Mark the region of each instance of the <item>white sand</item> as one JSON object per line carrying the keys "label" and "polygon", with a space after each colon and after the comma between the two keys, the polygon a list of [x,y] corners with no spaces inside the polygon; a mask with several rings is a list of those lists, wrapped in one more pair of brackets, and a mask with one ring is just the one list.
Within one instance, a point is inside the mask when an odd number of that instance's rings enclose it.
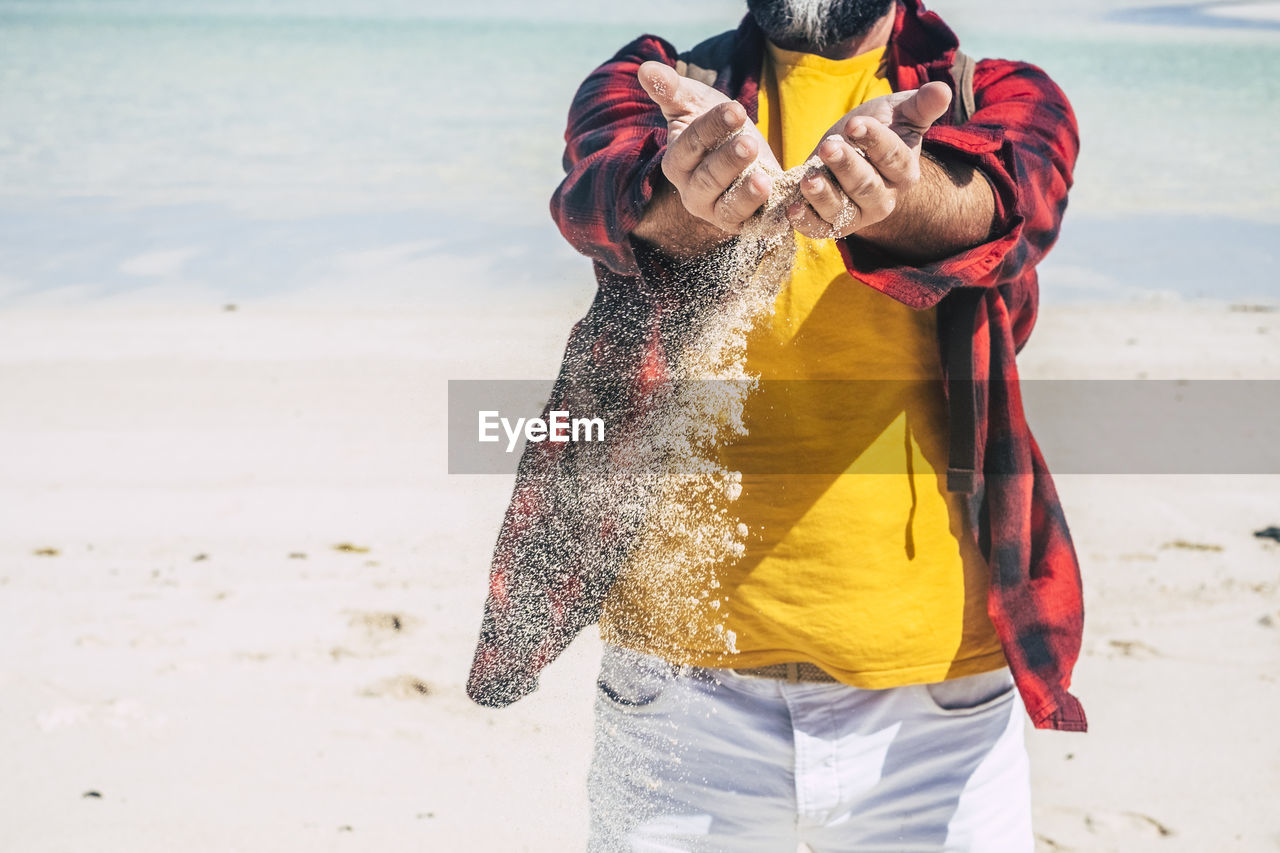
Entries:
{"label": "white sand", "polygon": [[[64,309],[7,313],[0,345],[0,623],[0,745],[9,771],[0,776],[0,848],[25,851],[423,850],[566,851],[582,847],[596,640],[586,636],[547,672],[540,692],[501,712],[476,708],[461,693],[484,596],[487,561],[511,479],[445,476],[445,379],[551,377],[578,304],[542,309],[506,304],[499,316],[212,308],[167,311]],[[1280,701],[1280,547],[1254,538],[1252,530],[1280,522],[1280,477],[1069,477],[1058,478],[1086,573],[1089,630],[1076,684],[1094,725],[1089,736],[1036,733],[1032,738],[1038,831],[1044,850],[1271,850],[1280,836],[1280,735],[1272,719]],[[1145,306],[1046,308],[1022,367],[1030,377],[1280,376],[1280,315],[1156,302]],[[1221,547],[1218,551],[1166,547],[1176,539]],[[341,542],[369,548],[367,554],[334,551]]]}

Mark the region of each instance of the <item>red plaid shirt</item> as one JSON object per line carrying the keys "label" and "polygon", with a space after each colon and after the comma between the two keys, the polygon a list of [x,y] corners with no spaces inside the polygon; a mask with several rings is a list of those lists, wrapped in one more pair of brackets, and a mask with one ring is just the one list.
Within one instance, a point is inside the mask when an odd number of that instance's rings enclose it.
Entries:
{"label": "red plaid shirt", "polygon": [[[1026,63],[984,59],[973,75],[976,110],[962,127],[943,120],[925,135],[924,149],[980,168],[994,186],[999,226],[990,242],[934,263],[910,267],[856,237],[841,240],[841,252],[852,277],[913,308],[936,307],[951,438],[948,489],[966,494],[972,525],[991,570],[989,612],[1031,719],[1037,727],[1084,731],[1087,723],[1081,703],[1067,691],[1081,644],[1083,607],[1077,558],[1050,474],[1024,417],[1014,359],[1034,324],[1039,297],[1035,266],[1056,240],[1078,149],[1077,125],[1067,98],[1042,70]],[[573,331],[549,407],[604,411],[623,421],[665,377],[665,354],[680,335],[680,292],[691,284],[676,266],[630,237],[651,198],[666,140],[665,121],[635,79],[638,66],[649,59],[676,65],[678,52],[661,38],[645,35],[626,46],[585,80],[570,109],[564,165],[568,174],[552,198],[552,215],[569,243],[594,260],[599,287],[593,307]],[[490,591],[468,691],[478,703],[504,706],[535,688],[537,674],[584,627],[597,619],[621,556],[635,543],[636,518],[593,516],[565,498],[586,462],[575,467],[572,446],[531,443],[525,453],[491,566]],[[920,0],[902,0],[886,54],[893,90],[913,89],[933,79],[955,86],[951,70],[958,39],[936,14],[924,11]],[[740,101],[754,120],[765,39],[749,15],[737,30],[717,36],[692,51],[696,63],[716,72],[715,88]]]}

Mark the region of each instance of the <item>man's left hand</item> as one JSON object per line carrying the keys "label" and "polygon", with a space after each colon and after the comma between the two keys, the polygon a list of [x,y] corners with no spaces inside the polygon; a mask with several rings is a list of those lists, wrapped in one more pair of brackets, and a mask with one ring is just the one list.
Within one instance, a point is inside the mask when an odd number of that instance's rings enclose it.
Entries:
{"label": "man's left hand", "polygon": [[837,238],[858,232],[868,237],[892,222],[892,216],[920,180],[920,154],[923,135],[936,120],[946,113],[952,97],[947,85],[933,81],[916,90],[896,93],[869,101],[847,114],[832,127],[814,151],[827,168],[813,173],[801,181],[801,193],[806,202],[795,202],[787,212],[794,229],[814,239]]}

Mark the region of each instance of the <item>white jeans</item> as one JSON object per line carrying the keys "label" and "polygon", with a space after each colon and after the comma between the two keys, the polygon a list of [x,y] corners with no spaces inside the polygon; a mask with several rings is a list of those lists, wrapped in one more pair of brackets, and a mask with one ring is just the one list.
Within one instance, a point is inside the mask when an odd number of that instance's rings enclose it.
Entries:
{"label": "white jeans", "polygon": [[739,675],[729,670],[676,667],[656,658],[606,645],[597,692],[595,745],[589,779],[591,811],[590,851],[735,851],[793,853],[802,841],[816,853],[840,851],[972,851],[1014,853],[1033,850],[1028,762],[1024,742],[1022,706],[1008,669],[931,684],[872,690],[827,683],[796,683]]}

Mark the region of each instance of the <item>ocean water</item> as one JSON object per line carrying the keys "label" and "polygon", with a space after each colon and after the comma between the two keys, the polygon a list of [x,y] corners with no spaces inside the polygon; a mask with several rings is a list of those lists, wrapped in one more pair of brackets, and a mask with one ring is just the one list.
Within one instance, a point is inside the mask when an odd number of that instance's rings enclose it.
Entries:
{"label": "ocean water", "polygon": [[[560,177],[565,113],[574,90],[588,71],[640,32],[657,32],[682,47],[735,24],[745,8],[738,2],[659,2],[603,9],[584,0],[461,4],[433,2],[240,2],[140,0],[0,1],[0,306],[91,301],[289,300],[362,304],[418,304],[537,289],[590,292],[590,266],[563,243],[547,215],[547,201]],[[1043,268],[1045,300],[1126,299],[1157,293],[1280,301],[1275,251],[1280,239],[1280,167],[1272,149],[1278,130],[1280,34],[1272,18],[1211,16],[1198,6],[1083,3],[1021,4],[954,2],[935,4],[973,55],[1023,58],[1047,69],[1070,96],[1082,125],[1083,149],[1061,242]]]}

